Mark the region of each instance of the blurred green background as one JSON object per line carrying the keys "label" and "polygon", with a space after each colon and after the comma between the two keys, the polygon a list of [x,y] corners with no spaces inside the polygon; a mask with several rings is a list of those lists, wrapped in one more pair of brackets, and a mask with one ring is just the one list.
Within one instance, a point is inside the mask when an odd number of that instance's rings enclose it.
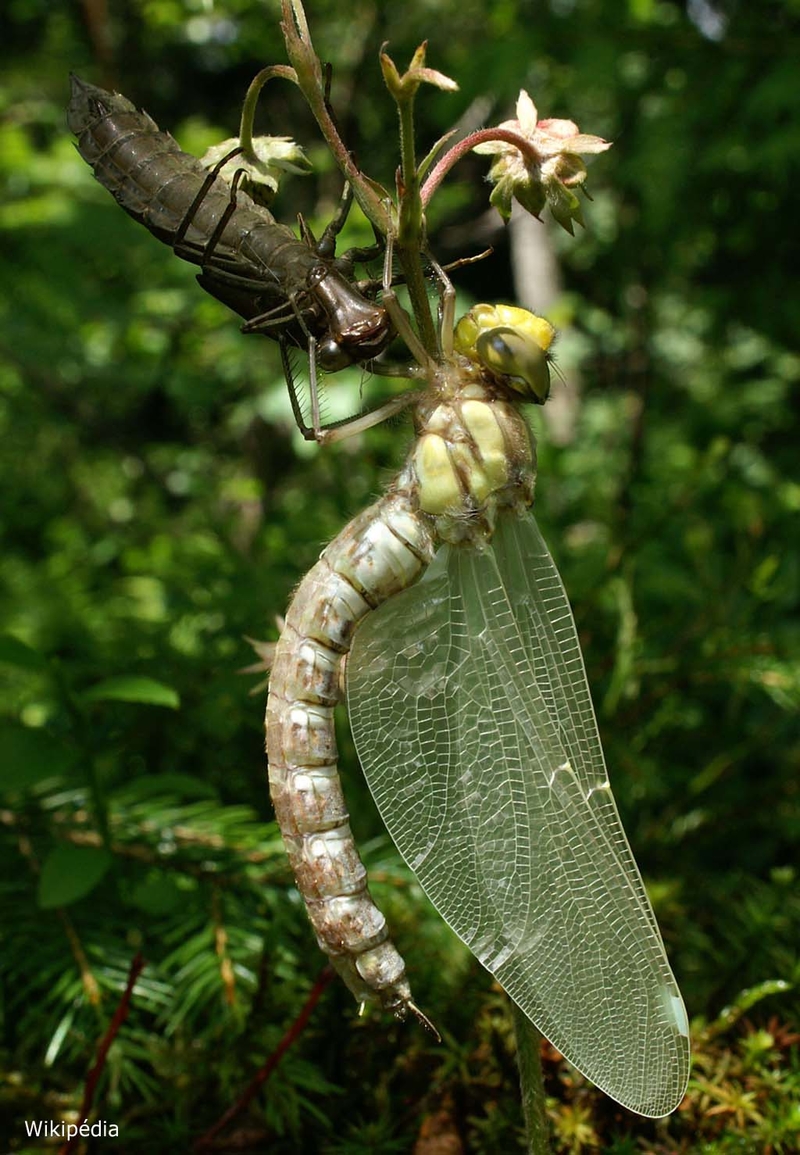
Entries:
{"label": "blurred green background", "polygon": [[[320,451],[294,432],[274,344],[239,332],[236,318],[199,290],[192,270],[121,212],[75,152],[64,119],[69,71],[125,93],[194,152],[235,133],[247,83],[263,64],[285,62],[275,0],[137,0],[131,3],[10,1],[3,7],[0,94],[0,465],[0,655],[1,1135],[10,1151],[45,1149],[25,1136],[22,1119],[74,1119],[97,1045],[115,1012],[137,950],[147,963],[100,1080],[94,1114],[120,1126],[117,1152],[185,1151],[237,1098],[299,1012],[323,964],[288,873],[266,791],[260,693],[239,670],[254,659],[245,637],[275,638],[274,619],[327,540],[380,492],[404,458],[411,427],[403,421]],[[798,645],[798,232],[795,222],[800,2],[411,0],[401,4],[312,0],[307,8],[318,53],[334,65],[333,100],[345,138],[373,177],[391,185],[397,158],[395,114],[376,63],[383,40],[400,65],[427,38],[429,63],[459,81],[459,94],[425,90],[418,101],[420,155],[456,121],[469,128],[509,119],[520,87],[530,91],[542,116],[567,117],[616,144],[591,164],[585,229],[572,239],[549,223],[505,230],[487,205],[486,158],[470,157],[449,176],[429,215],[433,249],[442,262],[494,246],[493,258],[455,274],[464,308],[477,299],[539,305],[563,331],[554,403],[532,417],[539,441],[538,516],[574,604],[616,795],[692,1018],[698,1057],[687,1103],[673,1118],[653,1124],[622,1111],[545,1052],[554,1151],[791,1152],[800,1142],[798,1039]],[[446,1037],[438,1047],[415,1026],[357,1016],[345,989],[331,985],[298,1041],[215,1149],[284,1152],[507,1152],[523,1148],[508,1015],[501,995],[431,911],[381,829],[341,719],[342,766],[355,831],[420,1001]],[[317,172],[282,189],[275,213],[290,224],[301,209],[317,227],[332,215],[341,185],[296,89],[273,83],[261,98],[258,128],[299,139]],[[362,377],[354,370],[328,383],[333,413],[357,409]],[[354,217],[343,243],[365,243],[369,230]]]}

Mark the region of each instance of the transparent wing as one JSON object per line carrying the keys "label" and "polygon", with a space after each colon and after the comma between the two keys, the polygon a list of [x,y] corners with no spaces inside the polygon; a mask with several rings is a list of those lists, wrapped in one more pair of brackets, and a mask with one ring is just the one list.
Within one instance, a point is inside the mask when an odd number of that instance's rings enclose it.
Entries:
{"label": "transparent wing", "polygon": [[364,772],[389,833],[440,914],[551,1042],[586,1076],[625,1107],[654,1118],[670,1112],[682,1098],[688,1075],[689,1047],[684,1007],[610,792],[574,624],[561,582],[532,517],[501,518],[492,547],[481,552],[443,547],[422,582],[389,600],[358,626],[348,664],[348,705],[352,730]]}

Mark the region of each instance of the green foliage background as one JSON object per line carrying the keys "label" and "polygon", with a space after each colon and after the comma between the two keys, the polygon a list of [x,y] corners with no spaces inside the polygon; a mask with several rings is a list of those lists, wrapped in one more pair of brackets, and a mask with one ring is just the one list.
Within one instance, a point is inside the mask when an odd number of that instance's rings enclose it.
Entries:
{"label": "green foliage background", "polygon": [[[4,7],[0,88],[0,429],[2,564],[0,571],[0,853],[2,1026],[0,1128],[12,1150],[31,1150],[20,1120],[70,1118],[137,949],[148,962],[100,1083],[97,1115],[120,1125],[119,1152],[185,1150],[237,1097],[298,1013],[322,965],[285,864],[265,787],[261,701],[237,670],[253,658],[243,636],[275,637],[274,619],[326,540],[379,492],[403,458],[410,430],[401,423],[321,452],[294,434],[274,346],[239,334],[235,318],[196,288],[193,271],[122,214],[75,153],[64,123],[68,70],[129,95],[193,152],[235,132],[246,84],[264,63],[284,62],[276,3],[157,0],[58,6],[27,0]],[[575,606],[616,794],[693,1020],[698,1058],[686,1106],[657,1124],[626,1115],[550,1056],[546,1068],[556,1151],[792,1151],[799,1141],[798,1000],[798,580],[798,242],[790,178],[800,147],[796,110],[800,4],[589,0],[411,0],[403,4],[309,2],[316,49],[334,65],[333,99],[346,137],[373,176],[391,184],[397,155],[394,113],[375,59],[384,39],[400,63],[427,37],[430,64],[460,81],[457,96],[431,91],[420,100],[420,154],[473,103],[486,98],[485,123],[509,118],[519,87],[530,90],[543,116],[564,116],[617,143],[592,167],[586,232],[555,239],[565,286],[551,317],[570,331],[563,356],[582,376],[575,436],[556,446],[540,416],[539,516]],[[446,1036],[439,1048],[413,1026],[356,1017],[345,990],[330,986],[307,1028],[237,1124],[236,1139],[264,1152],[429,1152],[438,1133],[470,1152],[512,1152],[522,1143],[509,1022],[502,999],[428,907],[381,830],[341,720],[342,763],[355,830],[420,1000]],[[340,186],[296,91],[272,84],[262,100],[262,130],[295,135],[317,163],[318,175],[283,192],[276,212],[289,222],[300,207],[316,225],[331,217]],[[467,160],[435,201],[430,230],[440,260],[467,254],[486,225],[485,161]],[[513,299],[506,240],[494,231],[495,257],[457,277],[464,301]],[[335,412],[357,408],[360,376],[347,373],[329,388]],[[344,243],[369,239],[356,221]]]}

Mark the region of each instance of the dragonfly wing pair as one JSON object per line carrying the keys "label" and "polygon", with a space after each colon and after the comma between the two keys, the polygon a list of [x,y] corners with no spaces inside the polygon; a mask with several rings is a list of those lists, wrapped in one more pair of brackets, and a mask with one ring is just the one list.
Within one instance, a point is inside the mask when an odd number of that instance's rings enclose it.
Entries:
{"label": "dragonfly wing pair", "polygon": [[356,632],[348,666],[348,710],[359,758],[387,829],[437,910],[540,1030],[579,1070],[620,1103],[646,1116],[660,1117],[674,1109],[684,1094],[688,1073],[689,1044],[685,1010],[610,790],[574,622],[563,586],[532,515],[502,514],[490,546],[480,551],[444,546],[422,580],[366,617]]}

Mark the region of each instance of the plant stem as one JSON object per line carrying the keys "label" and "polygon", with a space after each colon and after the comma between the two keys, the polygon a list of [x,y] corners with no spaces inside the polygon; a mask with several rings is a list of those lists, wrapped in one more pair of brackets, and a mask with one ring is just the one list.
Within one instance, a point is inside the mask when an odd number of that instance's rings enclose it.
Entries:
{"label": "plant stem", "polygon": [[[79,1115],[79,1125],[87,1120],[91,1111],[97,1087],[104,1069],[110,1048],[128,1015],[135,984],[145,964],[142,954],[137,953],[131,961],[125,990],[106,1031],[98,1047],[96,1060],[86,1079],[83,1098]],[[60,1155],[69,1155],[78,1145],[79,1137],[76,1133],[60,1148]]]}
{"label": "plant stem", "polygon": [[281,1061],[286,1052],[303,1032],[317,1003],[334,976],[332,968],[326,965],[320,973],[304,1005],[273,1051],[250,1082],[240,1097],[222,1116],[215,1124],[195,1141],[194,1150],[199,1153],[212,1146],[216,1136],[241,1114]]}
{"label": "plant stem", "polygon": [[286,66],[278,65],[262,69],[250,84],[244,101],[240,123],[239,142],[244,154],[252,157],[253,143],[253,130],[255,111],[261,90],[270,79],[280,77],[298,84],[297,76],[295,70]]}
{"label": "plant stem", "polygon": [[281,26],[288,56],[294,69],[296,80],[335,160],[346,179],[350,182],[356,202],[370,221],[386,236],[391,223],[390,213],[378,187],[361,173],[338,133],[327,103],[321,65],[313,46],[301,0],[282,0],[282,18]]}
{"label": "plant stem", "polygon": [[427,206],[434,192],[453,165],[477,145],[494,141],[499,141],[512,145],[520,151],[530,168],[540,164],[541,158],[528,140],[522,135],[500,127],[479,130],[466,137],[448,150],[435,166],[426,180],[421,192],[422,206]]}
{"label": "plant stem", "polygon": [[541,1034],[512,1000],[511,1005],[517,1051],[523,1113],[526,1131],[528,1155],[548,1155],[551,1150],[545,1106],[545,1097],[541,1058]]}
{"label": "plant stem", "polygon": [[422,342],[428,353],[435,358],[437,351],[437,338],[428,300],[425,279],[420,256],[424,241],[424,218],[415,152],[413,112],[414,90],[404,99],[397,99],[400,124],[401,166],[401,186],[399,190],[399,223],[397,241],[397,253],[405,278],[407,291]]}

